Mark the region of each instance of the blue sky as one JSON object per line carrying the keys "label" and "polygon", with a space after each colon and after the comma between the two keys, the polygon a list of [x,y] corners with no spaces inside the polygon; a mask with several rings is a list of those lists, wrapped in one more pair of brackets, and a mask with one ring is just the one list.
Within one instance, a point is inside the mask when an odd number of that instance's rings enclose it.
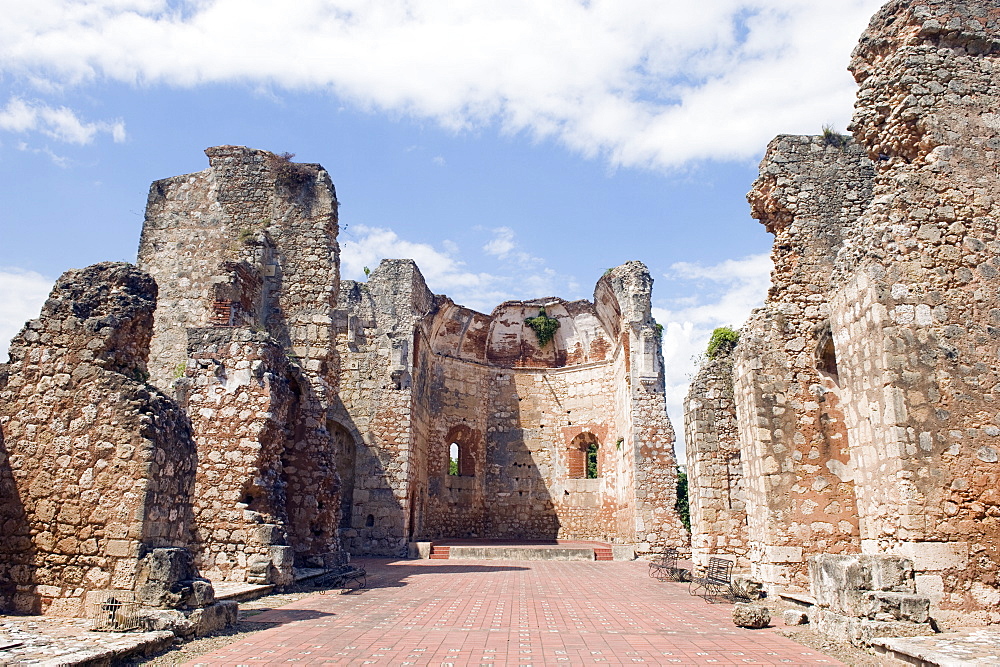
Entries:
{"label": "blue sky", "polygon": [[148,185],[152,180],[205,169],[208,145],[236,144],[296,153],[296,160],[323,163],[335,182],[341,204],[343,277],[358,279],[382,257],[414,257],[434,291],[486,312],[505,299],[547,296],[588,299],[603,270],[634,258],[647,263],[654,277],[654,313],[664,326],[670,414],[677,430],[692,360],[716,325],[739,324],[766,293],[770,237],[749,215],[745,197],[767,142],[778,133],[817,133],[826,123],[842,131],[849,121],[855,88],[846,68],[855,41],[881,2],[866,0],[818,3],[813,0],[713,0],[705,4],[674,0],[381,0],[299,0],[293,3],[256,0],[41,0],[8,4],[0,18],[0,353],[25,320],[35,316],[53,281],[62,271],[104,260],[134,260]]}

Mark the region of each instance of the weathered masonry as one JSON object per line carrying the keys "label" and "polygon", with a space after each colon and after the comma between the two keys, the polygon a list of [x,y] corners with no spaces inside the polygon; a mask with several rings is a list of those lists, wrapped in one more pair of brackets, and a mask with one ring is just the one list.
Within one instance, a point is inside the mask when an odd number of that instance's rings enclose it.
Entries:
{"label": "weathered masonry", "polygon": [[[738,440],[746,498],[748,555],[755,575],[776,591],[812,587],[821,607],[820,626],[860,637],[901,630],[878,623],[903,622],[927,628],[926,600],[938,626],[999,622],[1000,467],[1000,361],[1000,240],[997,235],[1000,126],[995,111],[999,97],[1000,9],[993,3],[940,0],[917,3],[888,2],[872,20],[853,55],[851,69],[860,86],[852,128],[856,143],[834,136],[779,136],[769,147],[749,198],[753,214],[774,234],[772,287],[765,306],[752,314],[731,360]],[[698,425],[688,444],[690,466],[706,473],[695,478],[694,501],[722,485],[724,447],[706,447],[707,414],[729,410],[710,390],[722,370],[707,366],[690,394],[688,423]],[[693,543],[716,545],[720,522],[694,510]],[[837,587],[852,586],[855,593],[845,597]]]}
{"label": "weathered masonry", "polygon": [[[353,552],[396,554],[410,541],[455,537],[522,539],[586,538],[634,546],[640,553],[686,542],[686,532],[675,515],[676,481],[672,430],[665,412],[663,371],[657,329],[650,315],[651,280],[644,266],[634,261],[610,271],[597,283],[594,302],[553,299],[503,303],[487,316],[430,293],[414,262],[407,260],[385,260],[364,284],[343,281],[338,316],[344,330],[337,349],[342,362],[340,406],[330,415],[356,442],[351,515],[344,517],[345,542]],[[525,321],[540,314],[559,323],[551,341],[543,344]],[[449,470],[453,454],[458,464]]]}
{"label": "weathered masonry", "polygon": [[349,553],[406,556],[414,542],[453,537],[541,540],[584,538],[613,542],[625,554],[685,545],[688,537],[675,512],[676,476],[672,429],[666,414],[659,330],[650,313],[652,280],[643,264],[629,261],[599,279],[592,302],[549,298],[503,303],[487,316],[431,293],[413,261],[385,259],[365,283],[339,280],[337,199],[330,177],[320,165],[292,163],[285,157],[240,146],[208,148],[209,169],[152,183],[139,250],[139,266],[105,263],[63,275],[38,319],[29,323],[11,346],[11,361],[0,370],[0,607],[79,616],[88,597],[110,590],[134,592],[143,604],[176,616],[174,623],[199,632],[232,619],[232,606],[214,602],[210,580],[286,585],[300,568],[343,568]]}

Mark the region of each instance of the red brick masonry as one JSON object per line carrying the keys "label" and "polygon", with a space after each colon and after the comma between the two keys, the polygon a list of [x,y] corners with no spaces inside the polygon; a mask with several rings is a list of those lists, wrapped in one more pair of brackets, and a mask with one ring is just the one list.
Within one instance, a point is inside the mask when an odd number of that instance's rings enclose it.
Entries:
{"label": "red brick masonry", "polygon": [[551,664],[814,665],[841,665],[837,661],[783,637],[772,629],[754,631],[737,628],[731,623],[731,604],[711,604],[687,594],[686,584],[657,582],[648,578],[646,562],[437,561],[404,561],[366,560],[370,588],[359,593],[316,595],[252,617],[253,621],[281,624],[198,659],[196,665],[239,665],[295,663],[316,664],[425,665],[538,665]]}

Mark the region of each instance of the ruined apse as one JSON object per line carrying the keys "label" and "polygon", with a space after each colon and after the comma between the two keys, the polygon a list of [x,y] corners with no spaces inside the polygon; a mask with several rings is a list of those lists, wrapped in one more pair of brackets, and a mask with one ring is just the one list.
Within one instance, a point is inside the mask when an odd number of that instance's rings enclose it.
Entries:
{"label": "ruined apse", "polygon": [[[596,285],[594,300],[569,302],[556,298],[506,302],[484,315],[429,292],[416,265],[410,260],[384,260],[365,284],[346,280],[341,284],[339,357],[342,363],[339,424],[347,424],[356,445],[351,513],[343,518],[345,542],[352,552],[396,554],[409,542],[453,537],[516,539],[598,539],[630,546],[640,553],[685,544],[688,537],[676,514],[676,465],[673,453],[673,432],[665,411],[664,380],[658,330],[650,314],[651,279],[644,265],[634,261],[609,271]],[[553,339],[543,344],[526,321],[541,314],[558,322]]]}
{"label": "ruined apse", "polygon": [[[996,122],[1000,11],[993,3],[940,1],[918,3],[891,1],[876,14],[854,53],[850,68],[860,86],[853,123],[854,143],[829,134],[818,137],[781,136],[770,145],[749,198],[753,214],[775,235],[773,283],[766,304],[745,324],[733,360],[735,411],[746,493],[749,551],[755,574],[774,590],[803,590],[810,584],[806,561],[814,560],[813,584],[855,556],[891,559],[914,579],[913,594],[930,600],[930,614],[939,625],[1000,621],[998,583],[1000,410],[997,405],[1000,272],[997,232],[997,150],[1000,145],[1000,123]],[[722,410],[705,382],[695,395],[699,409]],[[719,528],[702,520],[693,526],[696,542]],[[718,471],[693,484],[719,487]]]}

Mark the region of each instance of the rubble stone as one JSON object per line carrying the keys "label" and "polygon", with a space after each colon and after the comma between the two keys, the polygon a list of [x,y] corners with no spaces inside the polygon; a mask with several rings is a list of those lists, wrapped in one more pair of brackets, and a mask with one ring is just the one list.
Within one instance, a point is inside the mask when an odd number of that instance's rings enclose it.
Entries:
{"label": "rubble stone", "polygon": [[688,494],[691,525],[691,547],[693,563],[705,567],[712,556],[729,557],[740,568],[749,568],[747,537],[747,522],[744,483],[744,469],[737,429],[735,401],[733,394],[732,356],[725,354],[703,364],[690,386],[685,403],[685,438],[689,479],[698,481],[690,485]]}
{"label": "rubble stone", "polygon": [[734,624],[740,627],[755,629],[764,628],[770,624],[771,617],[769,609],[759,604],[738,602],[734,604],[732,615]]}
{"label": "rubble stone", "polygon": [[157,293],[156,285],[148,275],[123,263],[105,263],[67,272],[57,281],[38,319],[29,322],[11,344],[7,378],[0,388],[0,419],[4,456],[0,457],[0,482],[6,487],[0,502],[4,539],[0,541],[0,605],[19,611],[79,615],[86,592],[111,588],[132,589],[144,548],[188,546],[191,538],[190,507],[196,454],[187,417],[172,400],[147,383],[146,360]]}

